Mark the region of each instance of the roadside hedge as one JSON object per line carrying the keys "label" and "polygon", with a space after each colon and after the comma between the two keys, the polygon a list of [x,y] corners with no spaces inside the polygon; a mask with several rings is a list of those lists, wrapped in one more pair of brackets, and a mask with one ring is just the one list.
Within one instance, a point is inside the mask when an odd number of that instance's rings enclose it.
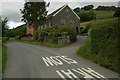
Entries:
{"label": "roadside hedge", "polygon": [[78,49],[78,54],[95,62],[99,64],[100,64],[100,65],[115,71],[119,73],[120,73],[120,29],[119,25],[120,25],[118,18],[111,18],[113,19],[109,19],[97,22],[93,24],[92,25],[90,31],[89,38],[83,47],[80,47],[79,51]]}
{"label": "roadside hedge", "polygon": [[[120,65],[120,28],[118,23],[119,23],[117,18],[113,19],[102,21],[93,25],[92,26],[90,33],[91,47],[91,53],[95,55],[99,55],[100,56],[96,59],[99,59],[99,63],[104,66],[108,68],[108,67],[112,69],[113,70],[119,71],[120,73],[120,67],[119,69]],[[106,60],[106,62],[104,61],[105,63],[104,65],[103,61],[104,60]],[[99,58],[100,57],[102,58]]]}

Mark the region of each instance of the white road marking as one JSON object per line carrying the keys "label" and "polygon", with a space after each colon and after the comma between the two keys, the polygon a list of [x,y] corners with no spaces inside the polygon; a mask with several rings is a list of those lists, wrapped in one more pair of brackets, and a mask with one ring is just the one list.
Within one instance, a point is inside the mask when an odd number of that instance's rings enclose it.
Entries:
{"label": "white road marking", "polygon": [[[56,71],[60,77],[64,79],[64,78],[68,77],[69,78],[72,80],[76,79],[79,80],[80,77],[75,75],[73,72],[79,73],[80,74],[84,76],[83,78],[85,79],[89,79],[92,80],[90,79],[94,80],[98,80],[95,78],[98,78],[102,80],[108,80],[108,79],[95,71],[90,68],[79,68],[75,69],[70,69],[72,70],[68,69],[66,73],[64,70],[57,71],[59,70]],[[78,77],[79,77],[79,78],[78,79]],[[66,77],[65,77],[65,76],[66,76]]]}
{"label": "white road marking", "polygon": [[84,78],[95,78],[91,76],[82,70],[78,68],[76,69],[78,70],[72,69],[72,70],[82,75],[84,75]]}
{"label": "white road marking", "polygon": [[56,71],[60,77],[64,80],[66,80],[66,78],[58,71]]}
{"label": "white road marking", "polygon": [[69,64],[71,64],[69,62],[60,56],[57,56],[55,57],[59,58]]}
{"label": "white road marking", "polygon": [[46,65],[47,66],[61,65],[63,65],[63,62],[61,61],[63,61],[69,64],[77,64],[77,62],[75,60],[71,59],[66,56],[52,56],[48,57],[42,57],[42,58]]}
{"label": "white road marking", "polygon": [[[66,80],[64,75],[65,75],[69,78],[73,80],[76,79],[74,80],[78,80],[78,78],[73,72],[79,73],[79,74],[83,75],[85,79],[94,79],[95,80],[95,78],[100,78],[102,80],[109,80],[107,78],[100,74],[88,67],[89,68],[84,68],[70,69],[72,70],[68,69],[67,71],[61,70],[60,71],[56,70],[56,71],[61,78],[65,80]],[[52,56],[48,57],[42,57],[42,58],[46,65],[47,66],[62,65],[63,65],[63,62],[61,61],[63,61],[69,64],[77,64],[77,62],[75,60],[71,59],[66,56]]]}
{"label": "white road marking", "polygon": [[62,58],[68,61],[69,61],[70,64],[74,63],[74,64],[78,63],[74,60],[69,58],[66,57],[68,56],[62,56]]}
{"label": "white road marking", "polygon": [[47,57],[46,58],[42,57],[43,61],[45,62],[46,66],[50,66],[48,65],[54,66],[54,64],[57,65],[53,60]]}
{"label": "white road marking", "polygon": [[64,64],[60,61],[60,60],[55,57],[51,56],[50,58],[57,64],[62,65]]}
{"label": "white road marking", "polygon": [[103,79],[107,79],[107,78],[98,73],[90,68],[84,69],[86,68],[82,68],[83,70],[96,77],[96,78],[100,78],[102,80]]}
{"label": "white road marking", "polygon": [[65,74],[68,78],[72,78],[70,79],[73,80],[75,79],[73,78],[78,79],[78,78],[75,74],[71,72],[72,71],[68,69],[67,71],[69,72],[66,72],[63,70],[60,71]]}

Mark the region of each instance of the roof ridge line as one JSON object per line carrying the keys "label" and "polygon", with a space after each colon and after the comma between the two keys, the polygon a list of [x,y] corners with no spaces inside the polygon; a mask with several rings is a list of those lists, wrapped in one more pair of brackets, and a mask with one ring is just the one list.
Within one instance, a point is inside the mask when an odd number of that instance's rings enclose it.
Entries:
{"label": "roof ridge line", "polygon": [[54,16],[57,14],[68,5],[66,3],[62,8],[53,15]]}

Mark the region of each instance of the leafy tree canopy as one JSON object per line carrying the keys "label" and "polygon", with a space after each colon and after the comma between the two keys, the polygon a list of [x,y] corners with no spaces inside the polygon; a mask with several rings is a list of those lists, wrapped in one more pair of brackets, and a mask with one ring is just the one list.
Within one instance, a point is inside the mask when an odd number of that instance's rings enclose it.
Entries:
{"label": "leafy tree canopy", "polygon": [[31,26],[36,27],[43,24],[43,20],[44,21],[47,14],[46,7],[46,3],[44,2],[26,2],[24,5],[24,6],[23,10],[20,10],[22,14],[23,19],[21,20],[28,24],[33,25]]}
{"label": "leafy tree canopy", "polygon": [[85,10],[85,11],[93,9],[95,7],[92,5],[89,5],[82,7],[81,10]]}
{"label": "leafy tree canopy", "polygon": [[[7,25],[7,22],[8,22],[8,18],[6,17],[3,20],[0,18],[0,26],[2,28],[2,34],[3,36],[6,36],[4,35],[5,33],[8,30],[9,26]],[[2,24],[2,25],[1,25]],[[1,26],[2,26],[2,27]]]}
{"label": "leafy tree canopy", "polygon": [[9,28],[7,25],[8,19],[6,16],[2,21],[2,26],[3,30],[5,30]]}
{"label": "leafy tree canopy", "polygon": [[98,10],[113,10],[113,11],[117,8],[114,6],[99,6],[95,9]]}
{"label": "leafy tree canopy", "polygon": [[114,17],[120,17],[120,7],[119,7],[115,10]]}
{"label": "leafy tree canopy", "polygon": [[73,10],[75,12],[80,12],[81,9],[78,7]]}
{"label": "leafy tree canopy", "polygon": [[81,19],[82,22],[89,21],[95,19],[96,19],[96,15],[94,11],[90,10],[92,11],[87,12],[83,12],[85,11],[81,12],[77,13],[77,14]]}

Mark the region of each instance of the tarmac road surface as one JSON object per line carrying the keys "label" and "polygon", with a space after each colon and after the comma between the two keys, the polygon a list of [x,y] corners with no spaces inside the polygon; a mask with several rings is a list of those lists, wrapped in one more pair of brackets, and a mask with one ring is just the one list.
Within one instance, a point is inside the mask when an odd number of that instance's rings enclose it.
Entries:
{"label": "tarmac road surface", "polygon": [[49,48],[40,46],[32,45],[26,43],[18,42],[13,42],[7,43],[8,49],[8,58],[6,66],[6,69],[4,74],[4,78],[59,78],[61,79],[70,78],[74,80],[73,78],[79,79],[77,78],[92,79],[101,79],[105,80],[110,79],[118,79],[119,75],[118,73],[112,71],[102,67],[88,60],[82,58],[75,54],[78,49],[84,42],[86,38],[87,37],[78,37],[78,42],[66,47],[57,49],[53,48]]}

